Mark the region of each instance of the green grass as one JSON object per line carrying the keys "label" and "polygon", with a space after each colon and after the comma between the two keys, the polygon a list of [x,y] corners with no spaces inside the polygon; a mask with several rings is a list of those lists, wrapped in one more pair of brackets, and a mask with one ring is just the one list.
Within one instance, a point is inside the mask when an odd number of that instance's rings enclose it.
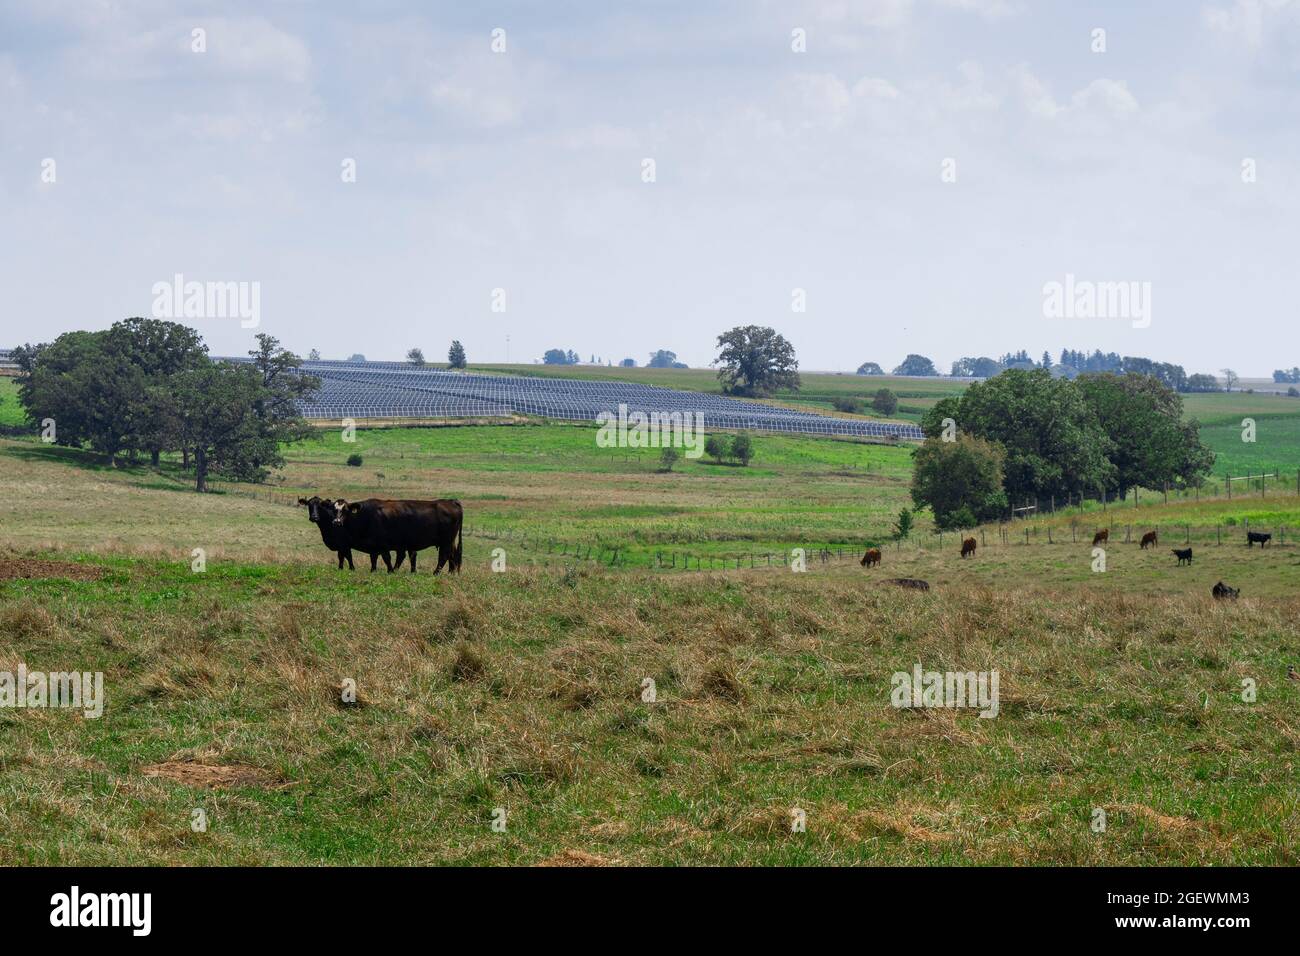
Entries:
{"label": "green grass", "polygon": [[[0,711],[0,768],[8,827],[24,839],[0,844],[0,862],[11,864],[183,864],[532,863],[576,851],[605,862],[751,864],[901,863],[1294,864],[1296,688],[1282,673],[1299,651],[1293,600],[1252,598],[1231,607],[1138,585],[1118,566],[1100,577],[1064,549],[1054,563],[1035,546],[961,559],[896,551],[878,575],[842,563],[809,571],[655,576],[537,569],[491,574],[475,553],[461,579],[336,573],[320,564],[215,562],[201,575],[176,562],[100,557],[110,573],[98,583],[0,582],[3,667],[103,670],[110,703],[98,722],[60,711]],[[931,668],[999,669],[1002,714],[985,722],[969,712],[893,710],[889,676],[919,660]],[[259,769],[270,784],[207,791],[142,773],[164,760]],[[922,573],[937,580],[943,568],[958,576],[925,597],[871,586],[881,574]],[[1019,595],[989,586],[1031,565],[1049,568],[1042,585]],[[355,679],[363,706],[340,706],[336,687]],[[1081,577],[1078,587],[1061,590],[1057,561]],[[1106,835],[1088,829],[1094,807],[1108,810]],[[790,833],[790,809],[807,813],[808,833]],[[1258,702],[1239,701],[1243,678],[1259,682]],[[194,807],[209,815],[208,833],[189,829]],[[506,833],[489,828],[495,807],[508,810]],[[1295,555],[1279,550],[1263,560],[1295,568]],[[656,681],[657,701],[640,700],[644,678]]]}
{"label": "green grass", "polygon": [[17,387],[14,379],[10,377],[0,377],[0,428],[14,428],[26,426],[26,416],[17,400]]}
{"label": "green grass", "polygon": [[[1300,498],[1271,487],[1266,497],[1141,502],[1017,523],[1004,543],[995,528],[979,529],[976,557],[961,560],[955,535],[936,536],[923,519],[911,542],[887,542],[891,521],[907,500],[910,448],[762,435],[750,468],[687,460],[662,475],[655,450],[599,450],[588,426],[532,425],[362,430],[350,444],[335,430],[295,449],[271,486],[222,485],[218,494],[195,496],[176,464],[111,468],[91,455],[30,440],[0,440],[0,669],[102,670],[109,702],[99,721],[56,710],[0,710],[0,815],[15,840],[0,840],[0,864],[501,864],[551,860],[659,864],[1296,864],[1300,685],[1284,676],[1300,659]],[[465,573],[434,578],[427,553],[418,575],[338,571],[295,498],[304,494],[460,498],[466,507]],[[929,670],[999,670],[1001,715],[890,707],[890,676],[919,662]],[[145,774],[158,763],[256,770],[261,779],[218,790]],[[658,553],[717,561],[744,556],[740,570],[688,572],[650,567]],[[1245,548],[1244,521],[1254,527],[1288,525],[1286,547]],[[809,546],[807,574],[757,559]],[[1105,572],[1094,571],[1091,530],[1111,527]],[[1240,602],[1219,605],[1208,594],[1218,579],[1243,590]],[[859,547],[885,542],[883,566],[859,568]],[[1162,544],[1145,552],[1123,537],[1158,526]],[[883,585],[893,576],[930,580],[926,595]],[[1189,535],[1197,558],[1180,568],[1170,553]],[[338,686],[356,680],[362,706],[342,706]],[[13,580],[33,560],[70,564]],[[807,813],[807,833],[790,833],[793,808]],[[1089,829],[1095,807],[1109,815],[1104,835]],[[491,831],[494,808],[508,810],[506,833]],[[208,832],[190,830],[193,809],[207,811]],[[89,565],[104,569],[100,580],[68,580]],[[205,549],[206,572],[191,572],[192,549]],[[640,698],[646,677],[658,688],[655,703]],[[1241,700],[1245,680],[1259,687],[1255,702]]]}

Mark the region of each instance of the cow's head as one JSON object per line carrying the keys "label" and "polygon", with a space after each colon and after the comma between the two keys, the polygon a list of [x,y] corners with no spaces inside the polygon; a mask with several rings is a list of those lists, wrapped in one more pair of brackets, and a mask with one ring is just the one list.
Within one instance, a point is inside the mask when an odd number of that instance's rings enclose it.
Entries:
{"label": "cow's head", "polygon": [[333,511],[333,522],[337,525],[342,526],[345,522],[345,515],[354,515],[360,511],[360,503],[350,503],[343,499],[337,499],[329,504]]}
{"label": "cow's head", "polygon": [[321,505],[326,503],[318,496],[314,496],[310,499],[298,498],[298,504],[308,507],[309,519],[312,523],[318,523],[322,520]]}

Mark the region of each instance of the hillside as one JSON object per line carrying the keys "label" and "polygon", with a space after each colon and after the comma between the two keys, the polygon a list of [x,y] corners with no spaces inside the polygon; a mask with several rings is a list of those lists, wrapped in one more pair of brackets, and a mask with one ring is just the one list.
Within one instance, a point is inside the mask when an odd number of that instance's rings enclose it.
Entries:
{"label": "hillside", "polygon": [[[1000,544],[992,528],[974,559],[960,560],[952,536],[888,545],[881,569],[858,568],[856,551],[811,553],[806,574],[779,565],[682,572],[684,552],[723,555],[882,530],[906,489],[907,450],[822,441],[766,438],[751,469],[697,463],[668,476],[612,454],[600,465],[584,428],[519,426],[362,432],[363,467],[346,468],[342,442],[299,449],[277,488],[231,486],[200,498],[165,470],[103,468],[88,456],[27,441],[0,444],[0,667],[103,670],[109,703],[99,721],[55,711],[0,711],[0,769],[8,825],[25,839],[0,843],[0,863],[529,863],[575,859],[609,863],[1296,864],[1297,687],[1284,670],[1300,660],[1297,527],[1284,547],[1247,549],[1234,537],[1215,547],[1205,536],[1239,512],[1200,503],[1196,564],[1179,569],[1167,552],[1114,543],[1107,573],[1093,573],[1089,546],[1039,532]],[[459,577],[338,571],[294,497],[308,492],[458,495],[467,507],[466,571]],[[919,663],[931,668],[999,671],[1000,716],[890,707],[891,675]],[[1253,507],[1254,521],[1296,520],[1300,499],[1275,497]],[[572,553],[580,539],[632,547],[630,561]],[[1131,509],[1145,521],[1173,522],[1196,503]],[[1221,606],[1207,592],[1219,578],[1243,589],[1242,601]],[[933,589],[922,595],[881,584],[889,576],[925,577]],[[677,551],[676,571],[649,567],[658,550]],[[359,705],[340,704],[343,681],[356,681]],[[207,833],[189,828],[195,807],[208,813]],[[1108,814],[1104,837],[1089,829],[1098,807]],[[807,833],[791,834],[791,811],[804,811]],[[1239,700],[1244,679],[1258,684],[1256,703]],[[191,571],[193,548],[206,549],[206,571]],[[504,834],[490,829],[498,807],[508,815]],[[490,571],[495,548],[508,561],[505,574]]]}

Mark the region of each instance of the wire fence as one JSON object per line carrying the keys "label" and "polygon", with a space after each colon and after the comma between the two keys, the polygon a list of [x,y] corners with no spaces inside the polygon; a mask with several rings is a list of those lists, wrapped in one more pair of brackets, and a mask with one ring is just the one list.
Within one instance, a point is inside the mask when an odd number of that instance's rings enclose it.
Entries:
{"label": "wire fence", "polygon": [[1074,494],[1060,497],[1052,496],[1022,501],[1010,508],[1009,517],[1013,519],[1038,518],[1072,512],[1081,513],[1099,510],[1104,514],[1113,509],[1138,508],[1145,504],[1160,504],[1198,502],[1202,500],[1229,501],[1247,498],[1267,499],[1268,495],[1300,495],[1300,468],[1293,475],[1275,465],[1271,470],[1249,471],[1243,475],[1207,476],[1200,485],[1178,488],[1166,484],[1158,490],[1134,488],[1123,494],[1102,489],[1098,495]]}
{"label": "wire fence", "polygon": [[[1096,531],[1080,527],[1058,528],[1019,527],[1004,524],[967,532],[936,532],[932,534],[915,534],[905,539],[869,540],[859,544],[794,544],[782,550],[751,550],[718,554],[671,548],[649,549],[602,541],[570,541],[539,534],[519,533],[503,528],[463,527],[464,536],[505,543],[550,561],[583,562],[612,567],[676,571],[711,571],[790,567],[792,561],[800,560],[795,549],[802,551],[802,561],[809,566],[860,560],[870,547],[889,552],[951,552],[957,557],[963,541],[974,536],[979,548],[1048,545],[1091,545]],[[1239,525],[1129,524],[1112,526],[1105,547],[1140,546],[1143,536],[1152,531],[1157,537],[1147,546],[1169,545],[1231,547],[1255,547],[1247,538],[1249,532],[1271,535],[1267,543],[1259,547],[1295,547],[1300,540],[1300,526],[1243,522]]]}

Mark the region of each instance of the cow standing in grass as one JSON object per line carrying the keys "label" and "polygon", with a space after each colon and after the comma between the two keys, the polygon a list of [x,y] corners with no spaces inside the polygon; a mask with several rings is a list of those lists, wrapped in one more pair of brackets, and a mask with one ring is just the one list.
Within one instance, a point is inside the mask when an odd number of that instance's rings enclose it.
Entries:
{"label": "cow standing in grass", "polygon": [[1101,543],[1108,542],[1109,529],[1103,529],[1096,532],[1091,545],[1094,547]]}
{"label": "cow standing in grass", "polygon": [[[338,554],[338,569],[342,570],[345,559],[350,570],[354,570],[355,566],[352,559],[352,545],[345,530],[336,520],[337,512],[335,502],[316,496],[309,499],[299,498],[298,503],[307,507],[310,521],[318,526],[324,545]],[[389,553],[385,552],[369,552],[372,572],[376,570],[378,558],[382,555],[386,566],[390,571],[394,568]],[[405,553],[399,550],[397,566],[400,566]]]}
{"label": "cow standing in grass", "polygon": [[974,537],[964,539],[961,546],[960,555],[963,559],[970,555],[974,555],[976,551],[977,543]]}
{"label": "cow standing in grass", "polygon": [[867,550],[860,562],[862,566],[867,567],[880,564],[882,556],[879,548],[872,548]]}
{"label": "cow standing in grass", "polygon": [[1151,531],[1144,534],[1140,542],[1140,547],[1143,551],[1149,546],[1154,546],[1158,544],[1158,537],[1156,531]]}
{"label": "cow standing in grass", "polygon": [[1272,537],[1271,533],[1247,532],[1248,543],[1248,547],[1253,547],[1253,543],[1259,543],[1261,548],[1265,547]]}
{"label": "cow standing in grass", "polygon": [[1172,549],[1172,553],[1174,553],[1178,559],[1178,565],[1182,566],[1185,562],[1189,567],[1193,559],[1193,549],[1189,547],[1185,549]]}
{"label": "cow standing in grass", "polygon": [[416,572],[417,551],[432,547],[438,548],[438,561],[434,574],[440,573],[445,564],[453,574],[461,569],[463,509],[459,501],[449,499],[425,500],[389,500],[373,498],[358,502],[337,501],[335,522],[344,528],[352,546],[361,550],[376,551],[398,550],[399,554],[409,553],[411,574]]}

